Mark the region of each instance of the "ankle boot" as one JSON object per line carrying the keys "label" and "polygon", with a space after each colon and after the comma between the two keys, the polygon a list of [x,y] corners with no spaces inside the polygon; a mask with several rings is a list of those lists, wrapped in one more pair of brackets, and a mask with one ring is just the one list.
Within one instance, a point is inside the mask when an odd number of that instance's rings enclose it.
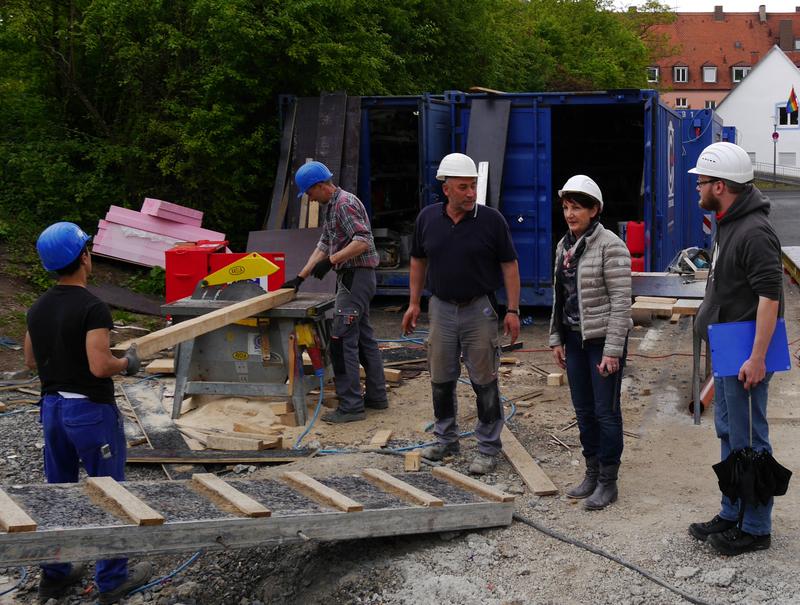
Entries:
{"label": "ankle boot", "polygon": [[611,465],[600,464],[597,486],[592,494],[585,502],[584,506],[586,510],[600,510],[617,500],[618,494],[617,483],[619,464]]}
{"label": "ankle boot", "polygon": [[585,460],[586,469],[585,470],[585,475],[581,483],[571,489],[566,493],[567,497],[574,499],[582,499],[592,495],[596,488],[599,471],[599,464],[596,457],[587,457]]}

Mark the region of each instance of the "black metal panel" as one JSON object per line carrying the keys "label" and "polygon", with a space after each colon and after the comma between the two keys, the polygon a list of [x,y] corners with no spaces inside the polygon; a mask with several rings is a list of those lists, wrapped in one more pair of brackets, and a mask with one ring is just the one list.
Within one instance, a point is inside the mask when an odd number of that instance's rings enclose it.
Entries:
{"label": "black metal panel", "polygon": [[292,142],[294,135],[294,128],[297,109],[297,103],[293,102],[287,110],[285,117],[281,142],[279,162],[267,217],[264,227],[270,229],[282,228],[290,200],[289,196],[284,194],[288,179],[292,176],[288,172],[291,161]]}
{"label": "black metal panel", "polygon": [[489,180],[487,190],[487,205],[495,208],[499,208],[503,169],[506,150],[507,135],[511,104],[511,100],[497,99],[490,97],[486,99],[474,99],[471,104],[466,154],[472,158],[477,164],[483,161],[489,161]]}
{"label": "black metal panel", "polygon": [[293,176],[299,167],[305,162],[306,158],[314,158],[316,148],[318,117],[320,101],[319,97],[304,97],[298,99],[295,119],[294,142],[291,166],[290,187],[289,191],[287,228],[296,228],[299,221],[300,205],[297,199],[298,190],[294,182]]}
{"label": "black metal panel", "polygon": [[340,186],[347,191],[357,194],[361,124],[361,97],[348,97],[345,120],[344,141],[342,156],[341,176],[337,180]]}
{"label": "black metal panel", "polygon": [[329,168],[334,175],[334,180],[338,182],[341,180],[342,152],[345,127],[345,118],[347,107],[347,96],[342,93],[321,95],[319,105],[317,136],[314,159],[323,163]]}

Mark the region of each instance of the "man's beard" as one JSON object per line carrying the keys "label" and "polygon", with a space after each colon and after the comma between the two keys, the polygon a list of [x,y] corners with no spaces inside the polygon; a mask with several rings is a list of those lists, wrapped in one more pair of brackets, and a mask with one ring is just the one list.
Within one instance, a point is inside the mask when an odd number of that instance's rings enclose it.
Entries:
{"label": "man's beard", "polygon": [[705,199],[701,197],[698,202],[699,207],[704,210],[717,213],[720,211],[721,207],[720,203],[718,199],[714,197],[710,197]]}

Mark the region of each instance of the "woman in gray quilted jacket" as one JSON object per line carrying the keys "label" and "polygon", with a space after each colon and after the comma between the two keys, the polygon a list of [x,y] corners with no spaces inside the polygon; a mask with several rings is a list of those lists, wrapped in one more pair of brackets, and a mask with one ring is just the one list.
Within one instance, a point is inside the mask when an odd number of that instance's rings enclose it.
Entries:
{"label": "woman in gray quilted jacket", "polygon": [[557,245],[554,284],[554,301],[550,324],[549,343],[558,366],[566,370],[579,429],[586,469],[584,480],[566,493],[568,497],[587,500],[584,505],[587,510],[599,510],[616,501],[618,473],[623,446],[623,431],[620,398],[622,371],[625,364],[628,331],[631,327],[631,259],[625,243],[611,231],[605,229],[599,220],[603,207],[602,192],[589,176],[577,175],[570,178],[558,192],[569,231]]}

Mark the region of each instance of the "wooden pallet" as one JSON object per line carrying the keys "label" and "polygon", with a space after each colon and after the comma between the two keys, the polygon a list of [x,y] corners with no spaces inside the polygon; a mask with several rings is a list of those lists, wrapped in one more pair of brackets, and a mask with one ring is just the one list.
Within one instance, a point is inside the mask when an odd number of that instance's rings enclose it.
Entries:
{"label": "wooden pallet", "polygon": [[366,469],[360,474],[315,480],[301,472],[285,472],[280,479],[244,479],[225,481],[212,474],[197,474],[187,481],[117,482],[107,477],[74,484],[5,485],[0,491],[0,567],[62,561],[80,561],[129,556],[249,547],[313,540],[325,541],[471,529],[510,525],[514,508],[514,497],[445,467],[436,467],[432,473],[408,473],[392,475],[376,469]]}

